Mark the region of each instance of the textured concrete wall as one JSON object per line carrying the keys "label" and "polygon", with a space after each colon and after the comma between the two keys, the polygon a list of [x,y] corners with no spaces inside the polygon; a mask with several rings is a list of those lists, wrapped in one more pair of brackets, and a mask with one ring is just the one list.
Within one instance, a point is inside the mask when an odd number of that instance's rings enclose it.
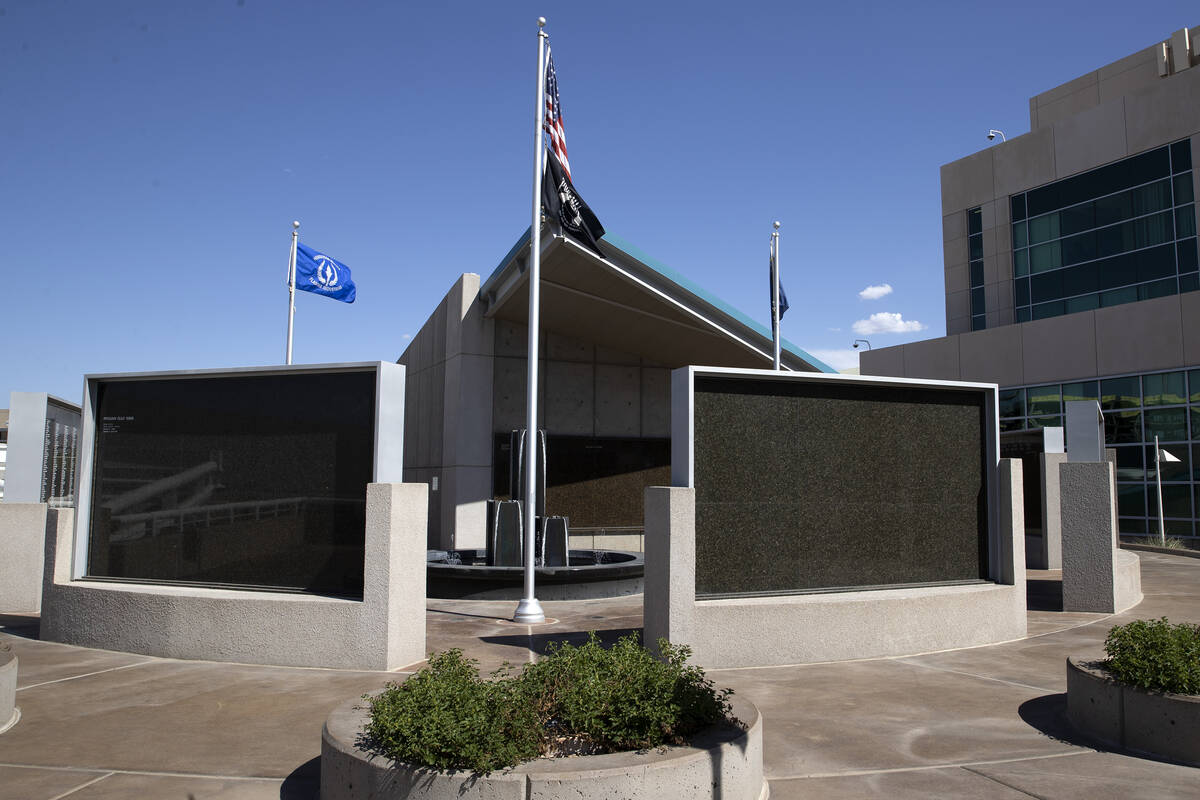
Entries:
{"label": "textured concrete wall", "polygon": [[1135,568],[1128,559],[1122,559],[1119,571],[1114,466],[1108,462],[1065,462],[1060,465],[1063,611],[1118,613],[1141,602],[1140,568],[1136,582],[1130,574]]}
{"label": "textured concrete wall", "polygon": [[37,612],[41,606],[42,581],[44,561],[47,507],[45,503],[26,503],[0,502],[0,610],[7,612]]}
{"label": "textured concrete wall", "polygon": [[1026,587],[1024,571],[1024,514],[1019,460],[1000,461],[998,522],[995,545],[1000,561],[997,583],[695,601],[695,491],[685,487],[652,487],[646,491],[646,566],[644,601],[645,639],[652,641],[663,635],[676,644],[690,644],[695,662],[710,668],[774,665],[888,656],[993,643],[1023,637],[1026,633]]}
{"label": "textured concrete wall", "polygon": [[41,639],[83,646],[175,658],[387,671],[425,658],[425,570],[427,487],[423,484],[369,484],[367,494],[364,598],[360,601],[310,595],[72,580],[74,512],[52,509],[47,514],[45,572],[41,625]]}
{"label": "textured concrete wall", "polygon": [[1041,554],[1045,569],[1056,570],[1062,568],[1062,547],[1061,500],[1059,465],[1066,462],[1066,453],[1044,453],[1039,456],[1041,463],[1043,484],[1042,491],[1042,513],[1043,527],[1042,550]]}

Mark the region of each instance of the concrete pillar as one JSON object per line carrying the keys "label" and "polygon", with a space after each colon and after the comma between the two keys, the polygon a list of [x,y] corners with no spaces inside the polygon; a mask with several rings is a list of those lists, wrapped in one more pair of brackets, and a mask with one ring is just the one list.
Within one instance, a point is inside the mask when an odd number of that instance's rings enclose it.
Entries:
{"label": "concrete pillar", "polygon": [[41,607],[41,599],[47,511],[47,504],[34,502],[24,503],[6,502],[0,504],[0,612],[38,612]]}
{"label": "concrete pillar", "polygon": [[1115,475],[1113,464],[1105,462],[1067,462],[1059,465],[1060,474],[1063,610],[1102,613],[1117,613],[1135,605],[1143,599],[1140,588],[1140,565],[1134,553],[1118,550]]}
{"label": "concrete pillar", "polygon": [[1066,453],[1040,453],[1042,480],[1042,511],[1043,531],[1040,556],[1044,569],[1057,570],[1062,569],[1062,539],[1060,481],[1059,466],[1067,461]]}
{"label": "concrete pillar", "polygon": [[648,487],[645,491],[645,553],[644,592],[643,596],[644,640],[651,647],[661,637],[677,644],[693,643],[693,621],[695,610],[695,489],[680,487]]}

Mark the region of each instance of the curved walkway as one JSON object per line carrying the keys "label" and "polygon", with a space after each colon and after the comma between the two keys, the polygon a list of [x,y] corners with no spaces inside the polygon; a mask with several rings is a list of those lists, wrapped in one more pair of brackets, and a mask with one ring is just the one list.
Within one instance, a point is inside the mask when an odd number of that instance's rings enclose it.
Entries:
{"label": "curved walkway", "polygon": [[[1200,622],[1200,560],[1142,552],[1144,602],[1119,616],[1029,611],[1029,638],[995,646],[888,659],[709,672],[713,679],[756,702],[764,715],[765,766],[773,798],[1087,798],[1194,798],[1200,795],[1200,770],[1094,749],[1063,725],[1066,655],[1098,655],[1109,626],[1138,617]],[[376,688],[399,674],[271,667],[171,660],[38,642],[36,615],[0,615],[0,639],[11,644],[20,661],[17,698],[22,720],[0,737],[0,800],[107,800],[111,798],[188,798],[203,799],[316,798],[320,728],[328,711],[343,700]],[[640,598],[543,604],[556,623],[530,627],[504,622],[515,604],[430,600],[427,613],[429,649],[462,648],[486,669],[531,658],[553,639],[578,639],[594,628],[607,640],[641,627]],[[1030,573],[1036,608],[1053,607],[1055,573]]]}

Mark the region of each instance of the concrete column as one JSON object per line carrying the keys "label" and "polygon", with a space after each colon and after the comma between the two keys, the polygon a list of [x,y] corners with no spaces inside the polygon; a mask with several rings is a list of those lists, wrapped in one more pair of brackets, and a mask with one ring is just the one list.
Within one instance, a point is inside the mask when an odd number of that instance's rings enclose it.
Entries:
{"label": "concrete column", "polygon": [[1114,466],[1106,462],[1067,462],[1059,465],[1060,474],[1063,610],[1102,613],[1117,613],[1135,605],[1142,599],[1140,587],[1140,566],[1136,554],[1118,549],[1115,480]]}
{"label": "concrete column", "polygon": [[8,612],[36,612],[40,610],[44,559],[47,504],[34,502],[24,503],[6,502],[0,504],[0,610]]}
{"label": "concrete column", "polygon": [[1062,539],[1060,483],[1059,465],[1067,462],[1066,453],[1044,453],[1040,455],[1042,475],[1042,512],[1043,528],[1041,560],[1045,569],[1058,570],[1062,568]]}
{"label": "concrete column", "polygon": [[661,637],[677,644],[689,644],[694,641],[693,630],[695,607],[695,489],[680,487],[648,487],[645,491],[645,564],[643,601],[644,641],[651,647]]}
{"label": "concrete column", "polygon": [[1020,459],[1000,459],[998,467],[999,490],[998,495],[999,506],[998,513],[999,520],[998,541],[1000,558],[997,573],[999,583],[1017,586],[1023,603],[1025,594],[1025,531],[1023,477],[1023,465]]}

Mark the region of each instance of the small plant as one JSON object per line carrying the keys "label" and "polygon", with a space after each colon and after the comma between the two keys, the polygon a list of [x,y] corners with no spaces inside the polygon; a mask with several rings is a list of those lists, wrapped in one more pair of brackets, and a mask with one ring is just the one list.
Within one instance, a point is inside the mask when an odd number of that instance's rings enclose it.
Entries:
{"label": "small plant", "polygon": [[1144,689],[1182,694],[1200,694],[1200,625],[1183,623],[1172,626],[1165,617],[1158,620],[1148,621],[1139,620],[1111,629],[1104,644],[1108,659],[1103,665],[1120,682]]}
{"label": "small plant", "polygon": [[548,655],[513,677],[508,667],[493,673],[491,681],[480,678],[476,662],[455,649],[430,657],[428,666],[404,682],[390,684],[381,694],[368,700],[370,710],[363,745],[392,759],[441,769],[464,768],[483,774],[543,755],[613,752],[685,743],[695,733],[730,718],[730,689],[716,690],[699,667],[686,665],[691,649],[659,640],[660,661],[639,644],[636,634],[621,638],[612,649],[604,649],[594,631],[583,646],[551,645]]}

